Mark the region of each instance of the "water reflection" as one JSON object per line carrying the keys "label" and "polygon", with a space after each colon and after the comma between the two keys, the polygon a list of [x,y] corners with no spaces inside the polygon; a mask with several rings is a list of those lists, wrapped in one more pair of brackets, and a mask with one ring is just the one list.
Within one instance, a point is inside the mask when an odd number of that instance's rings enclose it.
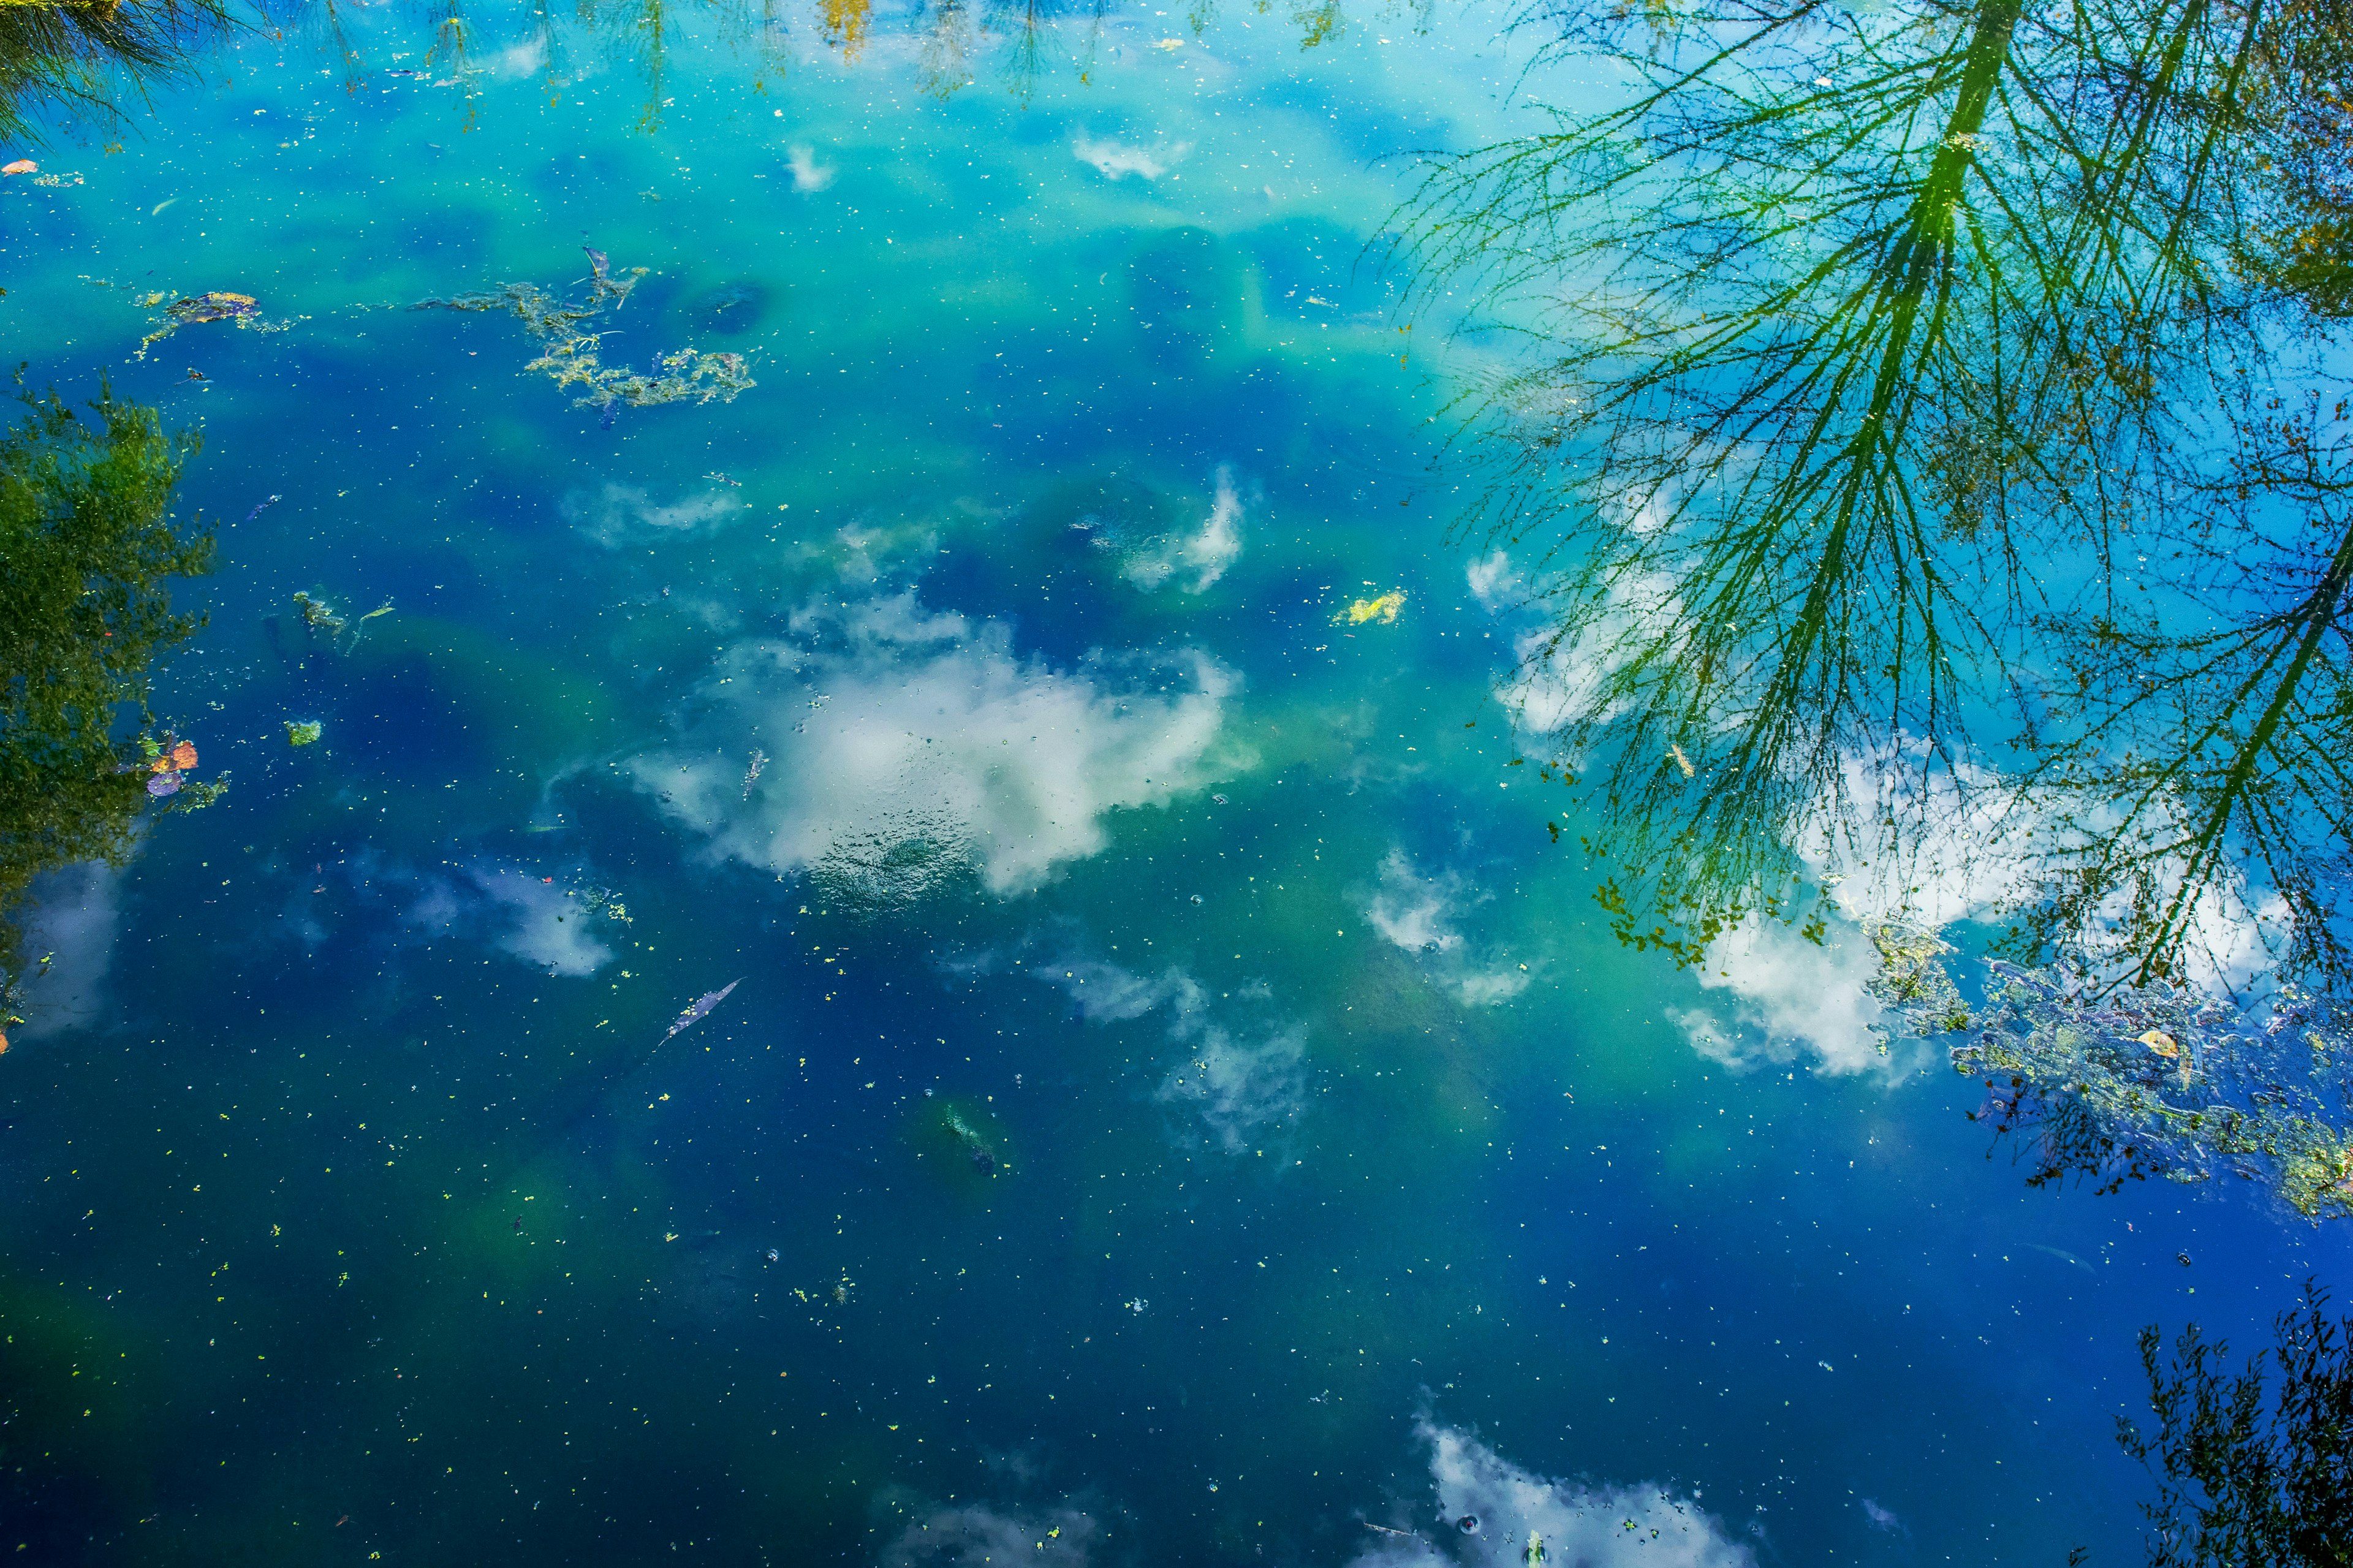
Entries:
{"label": "water reflection", "polygon": [[[649,135],[662,132],[670,106],[670,54],[683,26],[709,23],[719,42],[754,68],[753,91],[764,95],[781,89],[793,58],[796,29],[812,25],[818,40],[847,64],[885,46],[904,50],[922,90],[944,100],[990,78],[1026,105],[1056,70],[1068,69],[1082,86],[1092,83],[1105,47],[1105,27],[1121,11],[1108,0],[924,0],[902,12],[877,17],[872,0],[818,0],[813,16],[796,17],[776,0],[575,0],[567,30],[554,7],[469,9],[462,0],[430,0],[377,50],[378,61],[408,59],[422,44],[423,67],[411,74],[460,91],[466,128],[477,124],[486,80],[536,76],[554,102],[579,75],[575,51],[592,47],[640,81],[634,129]],[[291,25],[332,49],[342,62],[347,90],[365,91],[373,66],[348,7],[330,0],[310,0]],[[1314,48],[1340,34],[1345,18],[1336,0],[1291,9],[1302,48]],[[1219,15],[1213,0],[1198,0],[1158,47],[1177,50],[1196,43]]]}
{"label": "water reflection", "polygon": [[80,862],[122,863],[150,812],[189,811],[211,803],[227,785],[191,780],[200,760],[195,743],[167,729],[147,707],[154,662],[196,633],[202,617],[173,609],[166,579],[210,573],[216,551],[209,528],[176,525],[168,509],[182,467],[199,444],[194,432],[167,433],[155,408],[122,401],[103,390],[83,414],[52,395],[24,397],[25,415],[0,447],[0,670],[10,672],[0,683],[0,1010],[44,1000],[33,992],[45,963],[26,952],[14,916],[38,878]]}
{"label": "water reflection", "polygon": [[[477,127],[490,81],[534,77],[555,103],[581,73],[575,52],[593,47],[641,82],[633,129],[649,135],[662,132],[671,102],[670,54],[683,26],[710,23],[719,42],[754,68],[753,91],[763,96],[782,86],[792,59],[795,23],[777,0],[576,0],[567,30],[553,6],[469,8],[464,0],[431,0],[395,20],[364,16],[337,0],[298,0],[240,18],[219,0],[162,0],[151,5],[16,4],[0,6],[0,137],[27,139],[41,126],[115,131],[132,121],[126,100],[143,100],[149,87],[194,72],[208,49],[251,25],[309,40],[338,60],[346,93],[366,93],[379,74],[458,90],[463,130]],[[1056,67],[1067,67],[1082,85],[1092,82],[1116,6],[1104,0],[1071,5],[1049,0],[925,0],[878,28],[871,0],[819,0],[814,21],[822,45],[850,64],[881,39],[909,44],[922,89],[944,100],[992,73],[1025,105]],[[1345,19],[1337,0],[1292,8],[1302,48],[1313,48],[1338,35]],[[1218,15],[1213,0],[1198,0],[1182,24],[1196,43]],[[1187,38],[1173,34],[1155,47],[1180,50]],[[816,189],[796,163],[796,188]]]}
{"label": "water reflection", "polygon": [[157,0],[133,5],[93,3],[12,4],[0,7],[0,138],[13,142],[32,138],[44,127],[56,126],[84,133],[117,131],[126,120],[125,99],[142,100],[149,89],[188,73],[194,51],[233,30],[230,8],[219,0]]}
{"label": "water reflection", "polygon": [[1808,7],[1539,5],[1522,18],[1556,58],[1600,58],[1632,85],[1618,105],[1438,163],[1410,205],[1395,256],[1428,300],[1475,290],[1527,352],[1470,395],[1467,461],[1491,468],[1472,587],[1525,617],[1513,702],[1540,768],[1592,808],[1585,833],[1620,939],[1696,963],[1752,916],[1783,921],[1820,942],[1834,910],[1873,921],[2002,921],[2013,957],[2079,966],[2092,989],[2188,979],[2221,995],[2279,983],[2337,988],[2351,976],[2336,908],[2347,826],[2345,614],[2353,549],[2340,507],[2346,434],[2326,335],[2340,303],[2342,188],[2326,89],[2344,76],[2345,39],[2323,11],[2165,4],[2030,13],[2012,0],[1827,17]]}

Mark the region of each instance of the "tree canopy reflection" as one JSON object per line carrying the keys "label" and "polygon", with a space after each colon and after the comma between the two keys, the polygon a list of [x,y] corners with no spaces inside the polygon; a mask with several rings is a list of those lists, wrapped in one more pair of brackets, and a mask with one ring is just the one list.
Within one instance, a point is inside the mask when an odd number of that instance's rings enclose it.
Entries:
{"label": "tree canopy reflection", "polygon": [[[1470,536],[1510,550],[1540,616],[1514,689],[1524,730],[1594,807],[1585,844],[1609,866],[1600,892],[1623,940],[1696,961],[1726,929],[1763,913],[1821,937],[1826,904],[1905,928],[1967,916],[2003,922],[2010,958],[2067,970],[2039,1005],[2091,1015],[2178,986],[2308,988],[2321,1012],[2287,1034],[2329,1042],[2310,1092],[2342,1113],[2346,1059],[2332,1010],[2353,969],[2336,904],[2348,845],[2346,404],[2331,372],[2335,321],[2348,308],[2345,32],[2338,11],[2312,3],[1907,4],[1863,12],[1775,0],[1644,7],[1546,0],[1520,16],[1549,58],[1577,58],[1625,85],[1610,107],[1437,162],[1404,215],[1396,253],[1425,296],[1478,297],[1525,352],[1466,399],[1465,460],[1493,468]],[[2027,1048],[2070,1030],[2019,1029],[2005,1061],[2031,1086],[2051,1064]],[[2280,1074],[2255,1072],[2244,1092],[2270,1095]]]}
{"label": "tree canopy reflection", "polygon": [[132,5],[112,0],[11,0],[0,7],[0,140],[21,142],[43,123],[58,120],[103,131],[115,129],[124,120],[123,99],[143,95],[148,87],[185,73],[192,52],[232,26],[229,7],[220,0],[143,0]]}
{"label": "tree canopy reflection", "polygon": [[0,443],[0,1005],[13,998],[27,969],[14,916],[39,875],[79,860],[123,861],[149,809],[192,810],[216,799],[224,784],[180,785],[179,771],[194,760],[174,764],[176,738],[161,730],[148,705],[154,661],[196,632],[202,617],[172,607],[166,579],[209,573],[216,554],[209,530],[176,528],[169,510],[174,485],[197,442],[193,433],[167,434],[154,409],[100,393],[84,416],[53,395],[24,397],[25,416]]}

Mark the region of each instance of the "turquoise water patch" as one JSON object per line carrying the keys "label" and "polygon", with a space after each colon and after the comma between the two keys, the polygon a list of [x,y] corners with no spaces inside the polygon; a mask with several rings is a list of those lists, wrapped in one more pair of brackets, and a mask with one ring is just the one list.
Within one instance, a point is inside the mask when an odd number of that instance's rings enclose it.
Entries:
{"label": "turquoise water patch", "polygon": [[[2062,1561],[2073,1542],[2128,1551],[2142,1483],[2110,1429],[2142,1396],[2134,1331],[2191,1315],[2244,1339],[2308,1270],[2344,1277],[2345,1242],[2165,1186],[2033,1194],[1965,1115],[1981,1094],[1914,1042],[1879,1049],[1862,931],[1768,931],[1689,971],[1613,938],[1568,790],[1520,744],[1501,702],[1532,621],[1497,586],[1516,563],[1465,542],[1453,400],[1505,347],[1409,315],[1382,247],[1421,150],[1525,126],[1502,97],[1528,57],[1490,14],[1115,11],[1010,35],[1003,16],[839,8],[428,20],[372,7],[236,39],[121,141],[42,153],[81,184],[0,189],[0,310],[29,384],[117,392],[205,434],[176,506],[220,521],[220,569],[177,589],[210,623],[162,669],[155,704],[233,783],[214,807],[153,825],[127,866],[61,871],[31,912],[40,951],[5,1057],[4,1523],[31,1562],[473,1561],[1522,1563],[1533,1530],[1560,1562]],[[182,321],[135,356],[176,300],[249,295],[256,315]],[[531,310],[418,307],[529,285]]]}

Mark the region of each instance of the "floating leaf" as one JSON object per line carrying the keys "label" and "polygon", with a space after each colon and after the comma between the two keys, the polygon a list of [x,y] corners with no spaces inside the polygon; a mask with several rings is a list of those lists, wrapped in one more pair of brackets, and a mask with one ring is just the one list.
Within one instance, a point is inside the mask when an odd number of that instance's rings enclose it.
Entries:
{"label": "floating leaf", "polygon": [[1404,590],[1392,590],[1373,598],[1356,600],[1345,608],[1339,619],[1348,625],[1358,626],[1377,620],[1382,624],[1395,624],[1406,598]]}

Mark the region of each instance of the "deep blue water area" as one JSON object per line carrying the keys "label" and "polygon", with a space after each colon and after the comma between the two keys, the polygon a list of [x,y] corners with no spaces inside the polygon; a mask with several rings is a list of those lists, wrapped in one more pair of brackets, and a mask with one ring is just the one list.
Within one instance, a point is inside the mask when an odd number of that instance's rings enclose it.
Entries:
{"label": "deep blue water area", "polygon": [[[1563,1563],[2055,1563],[2133,1557],[2144,1481],[2111,1430],[2144,1405],[2134,1334],[2192,1319],[2250,1350],[2305,1279],[2353,1280],[2348,1246],[2240,1192],[2030,1190],[1938,1050],[1870,1034],[1855,929],[1683,969],[1612,939],[1565,790],[1537,773],[1498,697],[1535,621],[1501,588],[1524,564],[1459,538],[1451,400],[1504,348],[1409,321],[1380,250],[1417,151],[1522,125],[1506,94],[1525,58],[1488,13],[1368,13],[1303,47],[1312,17],[1121,9],[1050,25],[1034,79],[1001,17],[953,49],[931,15],[658,13],[659,76],[639,19],[474,18],[462,61],[426,14],[375,5],[235,41],[122,139],[40,153],[83,184],[0,188],[0,324],[29,384],[137,398],[204,436],[179,510],[220,523],[220,570],[176,590],[209,624],[162,669],[156,702],[232,787],[210,810],[158,822],[123,870],[73,868],[44,885],[34,942],[55,954],[0,1065],[0,1326],[7,1332],[0,1550],[66,1563],[1518,1563],[1533,1528]],[[582,408],[516,310],[411,307],[523,282],[585,298],[588,247],[644,278],[586,328],[606,367],[733,353],[755,384],[727,399]],[[134,358],[166,296],[250,294],[262,321],[185,324]],[[681,1008],[734,982],[704,1018],[665,1037]]]}

